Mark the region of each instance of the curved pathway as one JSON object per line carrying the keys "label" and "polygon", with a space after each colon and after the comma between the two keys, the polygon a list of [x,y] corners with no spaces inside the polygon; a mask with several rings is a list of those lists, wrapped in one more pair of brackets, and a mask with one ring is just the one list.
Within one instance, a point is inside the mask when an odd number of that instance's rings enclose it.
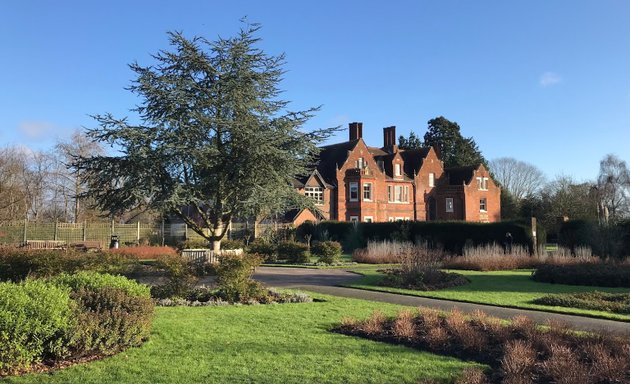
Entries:
{"label": "curved pathway", "polygon": [[455,307],[465,312],[480,310],[492,316],[507,319],[520,315],[525,315],[541,323],[547,320],[553,320],[567,323],[577,329],[621,333],[630,335],[630,323],[609,320],[523,309],[509,308],[420,297],[342,287],[338,285],[349,284],[360,278],[358,274],[340,269],[317,269],[270,267],[259,267],[256,271],[254,278],[271,286],[301,289],[336,296],[376,301],[408,306],[421,306],[434,308],[442,310],[450,310]]}

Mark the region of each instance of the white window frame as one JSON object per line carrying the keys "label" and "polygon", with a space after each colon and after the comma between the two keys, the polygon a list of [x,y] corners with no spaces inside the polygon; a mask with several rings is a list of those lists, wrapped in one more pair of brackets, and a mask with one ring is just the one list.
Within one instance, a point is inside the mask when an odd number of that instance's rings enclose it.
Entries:
{"label": "white window frame", "polygon": [[[372,183],[363,183],[362,195],[363,201],[372,201],[373,199],[373,187]],[[368,193],[368,197],[366,197],[366,192]],[[366,191],[366,187],[368,187],[367,189]]]}
{"label": "white window frame", "polygon": [[[349,182],[349,188],[348,193],[349,201],[355,202],[359,200],[359,183],[357,182]],[[353,192],[354,190],[355,195],[353,199]]]}
{"label": "white window frame", "polygon": [[395,163],[394,166],[394,172],[395,176],[402,176],[401,165],[400,163]]}
{"label": "white window frame", "polygon": [[388,203],[409,203],[409,185],[388,185]]}
{"label": "white window frame", "polygon": [[364,216],[364,222],[372,223],[373,221],[373,216]]}
{"label": "white window frame", "polygon": [[350,216],[350,222],[357,222],[359,221],[359,217],[357,216]]}
{"label": "white window frame", "polygon": [[486,177],[476,177],[478,188],[480,190],[487,190],[488,184],[488,178]]}
{"label": "white window frame", "polygon": [[448,213],[453,213],[454,211],[454,199],[452,198],[446,198],[445,201],[445,211]]}
{"label": "white window frame", "polygon": [[365,162],[363,157],[361,157],[357,159],[356,164],[356,168],[361,169],[365,168]]}
{"label": "white window frame", "polygon": [[394,217],[389,217],[388,220],[388,222],[394,222],[395,221]]}
{"label": "white window frame", "polygon": [[480,198],[480,212],[487,212],[487,198],[483,197],[485,198]]}
{"label": "white window frame", "polygon": [[434,187],[435,185],[435,173],[429,173],[428,186],[430,187]]}
{"label": "white window frame", "polygon": [[323,205],[324,203],[324,192],[322,187],[305,187],[305,196],[307,196],[313,199],[314,200],[316,205]]}

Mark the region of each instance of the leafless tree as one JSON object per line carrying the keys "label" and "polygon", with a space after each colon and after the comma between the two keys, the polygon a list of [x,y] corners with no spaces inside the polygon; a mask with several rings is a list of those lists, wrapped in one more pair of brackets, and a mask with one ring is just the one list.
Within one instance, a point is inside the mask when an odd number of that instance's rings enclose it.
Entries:
{"label": "leafless tree", "polygon": [[60,142],[56,145],[56,149],[59,161],[62,166],[58,167],[57,179],[57,183],[59,193],[66,203],[71,200],[73,206],[72,215],[72,221],[77,222],[86,219],[86,207],[83,206],[80,196],[85,187],[82,175],[73,169],[73,161],[78,157],[85,157],[103,155],[104,151],[103,147],[98,143],[91,140],[81,131],[77,130],[72,135],[68,141]]}
{"label": "leafless tree", "polygon": [[506,189],[518,202],[527,197],[532,196],[541,190],[545,186],[546,180],[545,176],[542,171],[533,165],[510,157],[504,157],[491,160],[489,163],[489,167],[496,181],[500,183],[502,188]]}
{"label": "leafless tree", "polygon": [[601,222],[616,221],[630,216],[630,172],[625,161],[612,154],[607,154],[600,163],[600,170],[597,182],[596,189],[598,200],[598,215]]}

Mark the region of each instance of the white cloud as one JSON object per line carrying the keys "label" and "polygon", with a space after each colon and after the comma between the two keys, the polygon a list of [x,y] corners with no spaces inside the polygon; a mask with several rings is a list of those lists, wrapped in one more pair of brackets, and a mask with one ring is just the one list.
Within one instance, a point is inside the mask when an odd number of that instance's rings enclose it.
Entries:
{"label": "white cloud", "polygon": [[44,139],[50,136],[55,133],[56,127],[52,123],[39,121],[24,121],[19,124],[19,131],[23,133],[28,139],[35,140]]}
{"label": "white cloud", "polygon": [[542,87],[547,87],[555,85],[561,82],[562,78],[557,73],[551,72],[545,72],[540,76],[539,83]]}

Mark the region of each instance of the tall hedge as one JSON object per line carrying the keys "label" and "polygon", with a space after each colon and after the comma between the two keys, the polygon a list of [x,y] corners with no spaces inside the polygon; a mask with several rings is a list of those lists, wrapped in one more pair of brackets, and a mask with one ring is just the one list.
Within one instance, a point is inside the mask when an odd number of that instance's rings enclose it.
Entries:
{"label": "tall hedge", "polygon": [[391,240],[414,241],[425,241],[435,247],[440,247],[451,253],[461,254],[465,245],[503,244],[507,232],[511,233],[514,245],[522,245],[533,251],[533,241],[530,228],[524,224],[516,222],[484,223],[476,223],[457,221],[407,222],[352,223],[346,222],[324,221],[320,223],[305,222],[297,230],[297,235],[302,238],[306,235],[312,235],[311,240],[323,241],[328,240],[339,241],[347,252],[366,246],[368,241]]}
{"label": "tall hedge", "polygon": [[627,221],[605,225],[599,225],[595,222],[582,220],[571,220],[561,224],[559,231],[559,244],[573,250],[577,247],[582,246],[586,246],[591,248],[593,253],[601,257],[606,257],[619,258],[630,257],[630,221]]}

